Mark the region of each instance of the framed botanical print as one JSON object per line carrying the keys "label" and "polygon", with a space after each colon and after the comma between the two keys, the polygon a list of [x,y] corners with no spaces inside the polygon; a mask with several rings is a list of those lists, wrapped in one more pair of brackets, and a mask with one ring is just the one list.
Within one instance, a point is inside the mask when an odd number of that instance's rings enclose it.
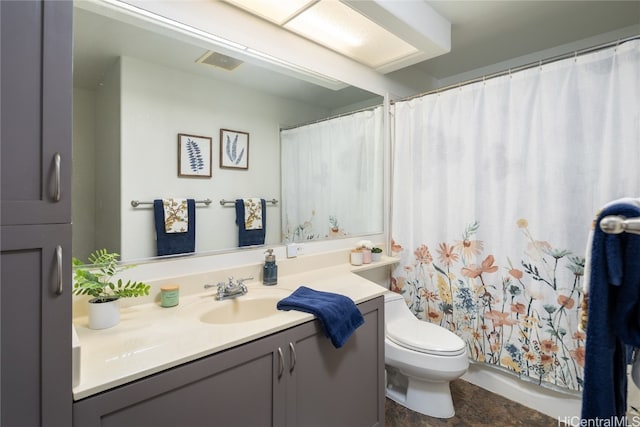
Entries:
{"label": "framed botanical print", "polygon": [[178,134],[178,177],[212,177],[212,138],[210,137],[185,134]]}
{"label": "framed botanical print", "polygon": [[220,168],[243,169],[248,169],[249,149],[249,133],[225,129],[220,129]]}

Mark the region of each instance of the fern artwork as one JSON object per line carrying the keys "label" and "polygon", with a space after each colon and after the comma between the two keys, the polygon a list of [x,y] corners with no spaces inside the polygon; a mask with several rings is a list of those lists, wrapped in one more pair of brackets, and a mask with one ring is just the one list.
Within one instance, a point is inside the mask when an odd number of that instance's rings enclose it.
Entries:
{"label": "fern artwork", "polygon": [[223,168],[244,169],[248,169],[249,134],[245,132],[235,131],[225,129],[221,129],[220,136],[220,167]]}
{"label": "fern artwork", "polygon": [[192,139],[188,138],[186,146],[187,150],[188,158],[189,165],[192,172],[196,173],[204,169],[204,162],[200,148],[198,146]]}
{"label": "fern artwork", "polygon": [[178,156],[178,165],[179,169],[178,174],[181,177],[211,177],[212,138],[208,137],[184,134],[178,134],[179,149]]}

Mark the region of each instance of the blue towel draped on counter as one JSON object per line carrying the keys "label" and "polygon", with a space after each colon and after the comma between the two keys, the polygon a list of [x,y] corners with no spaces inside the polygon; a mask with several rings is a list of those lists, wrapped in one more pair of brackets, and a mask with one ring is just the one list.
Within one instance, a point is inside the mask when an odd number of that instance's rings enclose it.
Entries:
{"label": "blue towel draped on counter", "polygon": [[631,204],[617,203],[604,208],[596,220],[591,250],[590,272],[588,302],[588,319],[585,349],[584,384],[582,404],[582,420],[598,419],[603,420],[615,417],[621,421],[626,414],[627,388],[627,346],[640,347],[640,236],[629,233],[607,234],[600,230],[599,222],[606,215],[619,215],[629,218],[640,217],[640,208]]}
{"label": "blue towel draped on counter", "polygon": [[328,292],[318,291],[301,285],[297,290],[292,293],[289,297],[285,298],[277,303],[277,309],[286,311],[293,310],[301,311],[315,315],[319,320],[323,327],[327,336],[331,339],[332,344],[337,348],[342,347],[357,328],[364,323],[364,318],[355,304],[351,299],[343,295]]}
{"label": "blue towel draped on counter", "polygon": [[188,228],[186,232],[182,233],[167,233],[165,227],[164,208],[162,199],[156,199],[154,202],[154,213],[158,256],[186,253],[190,253],[195,251],[195,199],[187,199],[188,219]]}
{"label": "blue towel draped on counter", "polygon": [[266,221],[266,204],[264,199],[261,199],[262,213],[262,229],[253,229],[247,230],[245,226],[245,208],[243,199],[238,199],[235,201],[236,217],[236,223],[238,226],[239,238],[238,245],[239,247],[256,245],[261,245],[265,243]]}

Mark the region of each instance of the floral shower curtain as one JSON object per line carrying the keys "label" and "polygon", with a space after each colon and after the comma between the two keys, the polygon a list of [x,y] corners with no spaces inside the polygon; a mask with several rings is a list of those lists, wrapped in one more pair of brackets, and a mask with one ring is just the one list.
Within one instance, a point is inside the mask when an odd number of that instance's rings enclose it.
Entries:
{"label": "floral shower curtain", "polygon": [[293,242],[383,231],[383,107],[377,107],[372,110],[358,112],[312,124],[281,131],[282,220],[283,240]]}
{"label": "floral shower curtain", "polygon": [[581,391],[583,370],[585,334],[577,329],[588,232],[596,211],[607,202],[625,196],[640,197],[640,41],[635,40],[607,49],[395,104],[392,216],[393,251],[402,261],[393,274],[392,287],[403,294],[410,308],[421,319],[442,325],[464,338],[470,359],[516,373],[523,379],[569,391]]}

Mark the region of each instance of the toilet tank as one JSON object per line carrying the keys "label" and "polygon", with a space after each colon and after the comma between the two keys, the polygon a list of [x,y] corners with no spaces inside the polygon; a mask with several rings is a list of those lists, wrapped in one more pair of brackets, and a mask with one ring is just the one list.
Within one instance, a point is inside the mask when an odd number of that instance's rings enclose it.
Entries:
{"label": "toilet tank", "polygon": [[385,303],[385,323],[395,319],[408,318],[415,318],[415,317],[408,307],[402,294],[390,291],[386,291],[384,295]]}

